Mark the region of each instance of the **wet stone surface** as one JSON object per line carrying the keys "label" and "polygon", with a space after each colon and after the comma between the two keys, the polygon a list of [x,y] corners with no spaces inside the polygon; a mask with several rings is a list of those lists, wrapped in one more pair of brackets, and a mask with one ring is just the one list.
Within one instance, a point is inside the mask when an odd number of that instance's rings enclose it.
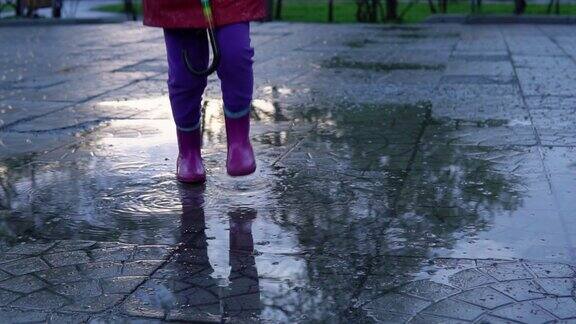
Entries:
{"label": "wet stone surface", "polygon": [[161,32],[134,24],[37,28],[2,28],[0,36],[0,322],[312,322],[509,323],[574,322],[576,318],[576,219],[573,196],[576,185],[574,113],[576,101],[576,52],[572,28],[559,26],[430,26],[394,27],[266,23],[254,25],[256,90],[252,113],[252,135],[259,166],[255,175],[235,180],[225,175],[225,134],[218,80],[211,76],[203,107],[204,156],[210,180],[203,186],[178,185],[174,176],[176,146],[166,87],[166,65]]}

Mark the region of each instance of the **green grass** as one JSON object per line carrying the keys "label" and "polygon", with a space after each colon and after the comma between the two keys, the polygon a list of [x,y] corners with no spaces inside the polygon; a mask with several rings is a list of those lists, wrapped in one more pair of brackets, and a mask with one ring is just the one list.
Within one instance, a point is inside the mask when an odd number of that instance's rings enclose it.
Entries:
{"label": "green grass", "polygon": [[[113,13],[121,13],[124,11],[124,7],[122,3],[117,3],[119,4],[114,4],[102,5],[95,8],[93,9],[96,11],[108,12]],[[142,13],[142,6],[140,2],[135,2],[134,5],[138,14],[141,15]]]}
{"label": "green grass", "polygon": [[[284,0],[282,15],[282,21],[299,22],[327,22],[328,16],[328,10],[327,1],[315,0],[317,1],[305,0]],[[352,1],[340,0],[342,1],[335,0],[334,13],[335,22],[340,23],[347,23],[356,22],[356,4]],[[427,2],[423,1],[413,6],[412,6],[403,18],[402,23],[417,23],[423,21],[431,14]],[[511,0],[509,3],[484,3],[482,7],[482,14],[513,14],[514,6]],[[448,5],[448,14],[466,14],[470,13],[470,8],[469,1],[450,1]],[[529,4],[526,10],[526,14],[546,14],[547,5],[543,4]],[[122,12],[123,8],[123,4],[113,4],[97,7],[96,10],[108,12]],[[565,15],[576,15],[576,5],[572,4],[562,4],[560,8],[560,14]],[[409,3],[401,2],[398,13],[402,13]],[[140,4],[136,3],[137,10],[140,14],[142,9]]]}

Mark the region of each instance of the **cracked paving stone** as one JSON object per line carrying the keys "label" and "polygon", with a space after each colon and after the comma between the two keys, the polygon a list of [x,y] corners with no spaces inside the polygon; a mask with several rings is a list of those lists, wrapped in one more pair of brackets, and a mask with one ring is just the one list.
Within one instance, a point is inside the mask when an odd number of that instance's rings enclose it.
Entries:
{"label": "cracked paving stone", "polygon": [[422,311],[423,314],[434,315],[436,316],[456,318],[462,320],[466,320],[470,321],[473,320],[481,315],[485,312],[484,308],[466,303],[458,300],[446,299],[434,304],[427,308]]}
{"label": "cracked paving stone", "polygon": [[61,252],[52,254],[44,255],[43,258],[47,262],[54,267],[59,267],[78,264],[86,263],[90,262],[90,259],[85,251],[70,251],[68,252]]}
{"label": "cracked paving stone", "polygon": [[539,298],[542,298],[546,296],[546,292],[543,291],[534,281],[530,280],[519,280],[515,281],[510,281],[492,285],[491,287],[508,296],[518,301],[522,301]]}
{"label": "cracked paving stone", "polygon": [[10,306],[29,309],[50,310],[58,309],[70,302],[65,298],[48,291],[44,290],[45,291],[39,291],[26,295],[23,297],[10,304]]}
{"label": "cracked paving stone", "polygon": [[119,277],[102,279],[102,288],[105,293],[130,293],[146,280],[149,277],[139,276],[127,276],[125,277]]}
{"label": "cracked paving stone", "polygon": [[521,303],[512,304],[496,310],[491,313],[492,314],[503,318],[521,322],[524,323],[542,323],[555,320],[555,318],[547,312],[529,300]]}
{"label": "cracked paving stone", "polygon": [[460,290],[446,285],[427,280],[421,280],[419,281],[411,282],[401,288],[400,291],[404,293],[425,299],[436,301],[444,298],[451,295],[458,293]]}
{"label": "cracked paving stone", "polygon": [[20,276],[0,282],[0,288],[11,291],[16,292],[27,294],[41,289],[47,286],[43,281],[32,275],[24,275]]}
{"label": "cracked paving stone", "polygon": [[0,269],[14,275],[21,275],[35,272],[48,269],[49,267],[43,260],[38,257],[31,257],[33,258],[28,258],[0,265]]}
{"label": "cracked paving stone", "polygon": [[452,275],[449,279],[450,284],[451,284],[462,289],[467,289],[496,282],[496,280],[482,273],[475,269],[467,269]]}

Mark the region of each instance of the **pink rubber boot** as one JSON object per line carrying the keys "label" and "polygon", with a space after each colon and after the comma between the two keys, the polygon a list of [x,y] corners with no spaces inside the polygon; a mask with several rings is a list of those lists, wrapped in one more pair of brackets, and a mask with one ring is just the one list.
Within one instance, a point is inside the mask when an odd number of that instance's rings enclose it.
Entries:
{"label": "pink rubber boot", "polygon": [[246,114],[245,116],[238,118],[230,118],[226,117],[227,142],[228,146],[227,165],[227,171],[230,176],[244,176],[254,173],[256,169],[256,164],[252,146],[250,142],[249,134],[250,130],[250,115]]}
{"label": "pink rubber boot", "polygon": [[177,130],[177,135],[179,150],[179,155],[177,161],[177,178],[180,182],[189,183],[201,183],[205,182],[206,178],[205,170],[202,159],[201,154],[202,135],[200,129],[188,132]]}

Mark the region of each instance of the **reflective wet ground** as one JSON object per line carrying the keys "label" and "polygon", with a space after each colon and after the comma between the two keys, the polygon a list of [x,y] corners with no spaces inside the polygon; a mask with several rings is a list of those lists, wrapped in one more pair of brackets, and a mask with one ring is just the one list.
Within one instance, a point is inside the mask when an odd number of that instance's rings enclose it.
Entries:
{"label": "reflective wet ground", "polygon": [[38,28],[4,28],[0,30],[0,276],[0,319],[4,322],[206,321],[211,322],[389,322],[436,323],[572,322],[576,319],[575,284],[576,245],[573,189],[576,182],[576,116],[576,37],[569,26],[479,26],[437,25],[410,27],[286,24],[253,25],[257,81],[252,136],[260,165],[254,176],[233,179],[225,175],[225,136],[218,81],[211,79],[203,109],[204,155],[210,177],[205,186],[180,185],[173,175],[177,147],[166,94],[166,68],[161,32],[134,24]]}

